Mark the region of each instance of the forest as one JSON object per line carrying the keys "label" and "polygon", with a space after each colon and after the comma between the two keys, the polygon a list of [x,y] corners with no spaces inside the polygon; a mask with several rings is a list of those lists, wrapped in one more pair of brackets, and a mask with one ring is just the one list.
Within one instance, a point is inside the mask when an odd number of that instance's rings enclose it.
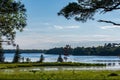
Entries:
{"label": "forest", "polygon": [[[67,49],[67,53],[65,54],[70,55],[76,55],[80,56],[78,55],[85,56],[120,56],[120,43],[105,43],[104,46],[100,46],[94,47],[95,46],[91,47],[77,47],[73,48],[71,47]],[[36,49],[21,49],[20,52],[23,53],[38,53],[53,54],[60,54],[64,55],[65,53],[64,48],[66,47],[57,47],[50,49],[46,50]],[[4,53],[15,53],[15,50],[14,49],[10,50],[12,49],[7,49],[9,50],[4,50]]]}
{"label": "forest", "polygon": [[[20,49],[20,53],[46,53],[47,50],[34,49]],[[15,53],[16,50],[14,49],[6,49],[5,48],[4,53]]]}
{"label": "forest", "polygon": [[[67,52],[68,55],[74,55],[89,56],[119,56],[120,54],[120,44],[114,43],[105,43],[104,46],[100,46],[94,47],[95,46],[91,47],[83,47],[69,48]],[[59,48],[54,48],[46,51],[46,54],[65,54],[64,49],[63,47]]]}

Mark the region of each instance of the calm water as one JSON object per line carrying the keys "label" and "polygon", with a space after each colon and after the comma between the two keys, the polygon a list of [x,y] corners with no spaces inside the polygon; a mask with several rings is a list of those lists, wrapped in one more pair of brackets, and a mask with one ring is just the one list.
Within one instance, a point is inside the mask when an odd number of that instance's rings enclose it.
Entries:
{"label": "calm water", "polygon": [[[55,70],[53,71],[58,70],[120,70],[120,58],[117,56],[76,56],[70,55],[69,57],[68,55],[68,60],[66,61],[71,62],[76,62],[91,63],[100,63],[107,64],[107,66],[101,67],[77,67],[73,66],[75,67],[68,66],[64,67],[66,66],[62,67],[63,66],[58,67],[54,67],[56,66],[52,67],[34,67],[22,68],[8,69],[4,69],[0,70],[1,71],[9,73],[19,71],[29,71],[33,70],[44,71]],[[34,53],[28,54],[24,53],[20,55],[22,56],[20,57],[24,57],[26,60],[26,58],[30,58],[32,62],[40,61],[39,60],[41,54],[40,53],[38,54]],[[58,55],[53,55],[43,54],[45,58],[44,62],[56,62],[58,57]],[[11,62],[13,59],[14,54],[13,53],[9,54],[6,53],[5,56],[6,57],[5,60],[7,62]],[[64,58],[63,54],[62,57]]]}
{"label": "calm water", "polygon": [[[119,63],[120,61],[120,57],[116,56],[75,56],[72,55],[68,56],[68,57],[67,61],[70,62],[77,62],[92,63],[107,63],[112,62]],[[21,57],[24,57],[26,61],[26,58],[30,58],[32,62],[34,62],[39,61],[40,57],[41,54],[39,53],[40,54],[36,53],[32,53],[30,54],[25,53],[21,54]],[[59,55],[53,55],[43,54],[45,59],[44,62],[56,62]],[[5,55],[5,61],[7,62],[11,62],[13,59],[14,54],[13,53],[9,54],[7,52]],[[64,55],[62,55],[62,56],[64,60]]]}
{"label": "calm water", "polygon": [[120,67],[108,67],[110,66],[104,67],[77,67],[73,66],[75,67],[67,66],[50,66],[52,67],[46,66],[48,67],[29,67],[21,68],[7,69],[0,69],[1,72],[4,72],[10,74],[13,72],[22,72],[20,71],[25,72],[29,72],[33,70],[38,71],[55,71],[60,70],[58,71],[71,70],[120,70]]}

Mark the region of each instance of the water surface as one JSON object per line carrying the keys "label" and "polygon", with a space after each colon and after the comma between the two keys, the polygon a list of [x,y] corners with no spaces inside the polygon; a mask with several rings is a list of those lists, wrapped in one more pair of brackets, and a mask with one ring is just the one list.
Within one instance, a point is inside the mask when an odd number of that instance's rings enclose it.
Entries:
{"label": "water surface", "polygon": [[[68,58],[67,61],[70,62],[76,62],[91,63],[107,63],[112,62],[119,63],[120,62],[120,58],[117,56],[77,56],[71,55],[66,57]],[[32,53],[26,54],[28,53],[23,53],[22,52],[21,57],[24,57],[26,62],[26,58],[29,58],[30,58],[32,63],[33,62],[39,61],[40,57],[41,54],[43,54],[45,59],[44,62],[57,62],[57,59],[59,55],[55,55],[51,54],[52,55],[48,54],[38,53]],[[9,54],[11,53],[6,53],[5,56],[5,61],[7,62],[11,62],[13,59],[14,54],[13,53]],[[64,55],[62,55],[63,60],[64,59]]]}

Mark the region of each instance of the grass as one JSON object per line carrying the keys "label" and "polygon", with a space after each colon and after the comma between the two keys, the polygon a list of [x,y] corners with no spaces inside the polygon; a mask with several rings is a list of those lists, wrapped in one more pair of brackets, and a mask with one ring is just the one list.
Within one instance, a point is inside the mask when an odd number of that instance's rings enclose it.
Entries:
{"label": "grass", "polygon": [[[73,70],[75,71],[71,70],[70,71],[64,70],[66,71],[46,71],[42,72],[44,71],[39,71],[35,72],[35,73],[30,71],[24,72],[14,72],[10,74],[2,72],[0,72],[0,80],[20,80],[18,79],[27,80],[120,80],[120,71],[94,71],[90,70],[84,71],[77,71]],[[114,74],[114,76],[112,75],[110,74]]]}
{"label": "grass", "polygon": [[38,67],[53,66],[72,66],[70,67],[74,66],[72,67],[77,66],[106,66],[103,64],[94,64],[80,63],[64,62],[65,63],[49,62],[49,63],[47,62],[45,63],[1,63],[0,66],[0,71],[1,69],[0,76],[0,80],[91,80],[89,79],[94,80],[94,79],[96,80],[100,79],[104,80],[103,79],[109,80],[113,79],[112,80],[118,79],[116,80],[120,79],[119,72],[120,74],[120,71],[94,71],[90,70],[84,71],[85,70],[80,71],[70,70],[65,70],[45,71],[32,70],[28,71],[30,70],[25,71],[21,71],[5,72],[1,70],[4,69],[9,69],[9,67],[12,71],[14,68],[27,67],[25,68],[30,67]]}
{"label": "grass", "polygon": [[59,63],[55,62],[50,62],[38,63],[32,62],[34,63],[1,63],[0,65],[0,69],[14,68],[25,67],[35,67],[39,66],[37,67],[42,66],[105,66],[105,64],[92,64],[88,63],[90,64],[86,63],[82,63],[68,62]]}

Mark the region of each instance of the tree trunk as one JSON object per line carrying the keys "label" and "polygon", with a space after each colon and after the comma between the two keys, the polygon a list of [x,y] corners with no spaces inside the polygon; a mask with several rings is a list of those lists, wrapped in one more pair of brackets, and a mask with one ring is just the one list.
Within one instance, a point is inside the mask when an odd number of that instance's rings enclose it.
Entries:
{"label": "tree trunk", "polygon": [[4,58],[5,60],[4,55],[4,54],[2,46],[2,40],[0,36],[0,63],[4,62]]}

